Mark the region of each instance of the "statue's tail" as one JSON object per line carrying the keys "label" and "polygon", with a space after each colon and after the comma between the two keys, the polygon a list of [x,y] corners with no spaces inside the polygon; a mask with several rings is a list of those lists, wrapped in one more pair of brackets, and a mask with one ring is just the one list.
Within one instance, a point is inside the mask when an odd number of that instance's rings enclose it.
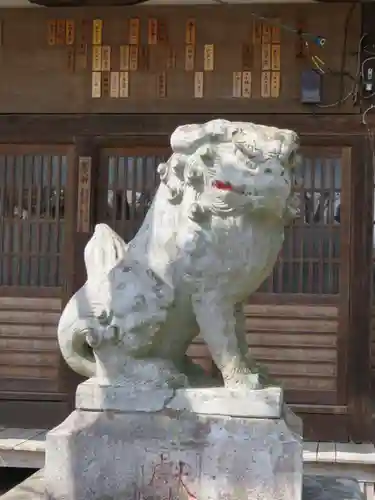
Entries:
{"label": "statue's tail", "polygon": [[81,375],[88,378],[94,376],[96,372],[96,365],[94,355],[92,350],[86,341],[87,321],[80,321],[77,312],[77,301],[74,295],[65,308],[59,322],[58,329],[58,339],[60,350],[65,361],[72,370]]}

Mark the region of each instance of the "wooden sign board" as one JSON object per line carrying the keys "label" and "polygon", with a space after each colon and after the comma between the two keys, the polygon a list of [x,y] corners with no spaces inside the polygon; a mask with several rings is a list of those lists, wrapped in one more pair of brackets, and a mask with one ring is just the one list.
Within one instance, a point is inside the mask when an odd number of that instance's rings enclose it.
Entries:
{"label": "wooden sign board", "polygon": [[95,45],[101,45],[102,43],[102,33],[103,23],[101,19],[94,19],[92,25],[92,44]]}
{"label": "wooden sign board", "polygon": [[148,21],[148,44],[151,45],[156,45],[158,41],[158,20],[154,18],[150,18]]}
{"label": "wooden sign board", "polygon": [[166,22],[162,20],[161,20],[159,21],[158,22],[158,31],[157,29],[158,41],[160,43],[167,43],[168,41],[168,31]]}
{"label": "wooden sign board", "polygon": [[242,72],[233,72],[233,85],[232,96],[236,98],[240,98],[242,95]]}
{"label": "wooden sign board", "polygon": [[281,32],[278,19],[273,19],[274,24],[272,24],[271,29],[271,39],[272,43],[276,43],[277,44],[281,43]]}
{"label": "wooden sign board", "polygon": [[280,45],[278,44],[274,44],[272,45],[271,54],[271,61],[272,61],[271,65],[271,69],[274,71],[280,71],[281,63]]}
{"label": "wooden sign board", "polygon": [[166,72],[161,72],[161,73],[157,75],[157,97],[160,98],[165,98],[167,95],[167,81]]}
{"label": "wooden sign board", "polygon": [[74,45],[75,41],[75,24],[74,20],[70,19],[66,20],[66,45]]}
{"label": "wooden sign board", "polygon": [[76,59],[75,57],[76,62],[75,66],[76,70],[85,70],[87,69],[88,61],[87,63],[88,55],[88,45],[84,43],[82,43],[77,47],[76,54]]}
{"label": "wooden sign board", "polygon": [[67,68],[70,73],[73,73],[75,70],[75,51],[74,47],[69,47],[67,50]]}
{"label": "wooden sign board", "polygon": [[120,71],[128,71],[129,69],[129,45],[124,45],[120,46]]}
{"label": "wooden sign board", "polygon": [[150,51],[148,46],[140,46],[139,49],[138,66],[140,70],[147,71],[149,70],[150,60]]}
{"label": "wooden sign board", "polygon": [[264,98],[269,98],[271,95],[271,73],[268,71],[262,71],[261,76],[261,97]]}
{"label": "wooden sign board", "polygon": [[204,73],[202,72],[195,72],[194,79],[194,97],[197,98],[203,98],[204,94]]}
{"label": "wooden sign board", "polygon": [[101,46],[95,44],[92,48],[92,71],[98,72],[97,71],[102,71],[102,50]]}
{"label": "wooden sign board", "polygon": [[263,46],[262,44],[261,59],[261,69],[264,71],[269,71],[271,68],[271,45],[269,44],[264,44]]}
{"label": "wooden sign board", "polygon": [[54,46],[56,43],[57,23],[57,21],[55,20],[49,20],[47,24],[47,42],[49,46]]}
{"label": "wooden sign board", "polygon": [[66,34],[65,30],[66,26],[65,21],[64,19],[58,19],[57,21],[56,34],[56,44],[59,45],[64,45],[66,40]]}
{"label": "wooden sign board", "polygon": [[205,45],[204,46],[204,71],[213,71],[214,69],[214,45],[212,44],[207,44]]}
{"label": "wooden sign board", "polygon": [[110,93],[110,73],[108,72],[103,72],[101,73],[102,77],[102,97],[108,97]]}
{"label": "wooden sign board", "polygon": [[279,98],[280,94],[280,85],[281,83],[280,72],[272,72],[271,79],[271,97],[274,98]]}
{"label": "wooden sign board", "polygon": [[[176,67],[176,58],[177,58],[176,54],[176,50],[173,48],[169,47],[168,49],[167,64],[167,68],[168,70],[175,69]],[[186,67],[185,68],[186,70]]]}
{"label": "wooden sign board", "polygon": [[114,71],[110,73],[110,97],[113,98],[118,98],[119,96],[119,78],[120,80],[119,72],[115,71]]}
{"label": "wooden sign board", "polygon": [[138,18],[131,18],[129,21],[129,44],[132,45],[137,45],[139,44],[140,32],[140,22]]}
{"label": "wooden sign board", "polygon": [[92,72],[92,98],[100,98],[101,96],[101,72],[94,71],[96,72]]}
{"label": "wooden sign board", "polygon": [[139,54],[138,46],[134,45],[130,45],[129,50],[129,70],[132,71],[137,71],[138,69],[138,52]]}
{"label": "wooden sign board", "polygon": [[253,20],[252,36],[252,40],[254,45],[259,45],[262,41],[262,25],[260,21],[256,19]]}
{"label": "wooden sign board", "polygon": [[102,71],[110,71],[111,67],[111,61],[110,63],[111,57],[111,47],[107,45],[103,45],[102,47],[101,62],[101,67]]}
{"label": "wooden sign board", "polygon": [[129,73],[127,72],[120,72],[119,89],[119,94],[120,98],[128,98],[129,96]]}
{"label": "wooden sign board", "polygon": [[92,159],[91,157],[79,157],[78,162],[78,194],[76,230],[81,233],[86,233],[90,232],[90,223],[91,201],[91,181]]}
{"label": "wooden sign board", "polygon": [[249,44],[243,44],[242,47],[242,68],[244,71],[248,71],[252,69],[253,69],[253,46]]}
{"label": "wooden sign board", "polygon": [[191,44],[189,44],[185,46],[185,70],[188,71],[192,71],[194,70],[195,60],[195,46]]}
{"label": "wooden sign board", "polygon": [[263,23],[262,28],[262,44],[270,44],[271,42],[271,27],[269,24],[265,23]]}
{"label": "wooden sign board", "polygon": [[252,83],[251,72],[245,70],[242,74],[242,97],[246,98],[250,98],[251,96],[251,85]]}
{"label": "wooden sign board", "polygon": [[195,19],[189,18],[186,23],[185,39],[185,43],[190,45],[195,45],[196,41],[196,24]]}

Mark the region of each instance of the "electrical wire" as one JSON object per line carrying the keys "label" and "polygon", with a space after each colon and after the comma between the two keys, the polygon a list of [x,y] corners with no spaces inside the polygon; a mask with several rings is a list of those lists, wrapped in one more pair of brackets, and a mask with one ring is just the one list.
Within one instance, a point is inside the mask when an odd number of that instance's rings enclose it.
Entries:
{"label": "electrical wire", "polygon": [[[302,37],[304,39],[311,41],[320,47],[324,46],[326,42],[326,38],[322,36],[318,35],[305,31],[301,31],[300,29],[281,23],[273,18],[260,15],[253,12],[249,12],[250,15],[258,20],[264,21],[270,24],[278,27],[284,30]],[[217,4],[229,6],[230,4],[223,0],[214,0]]]}

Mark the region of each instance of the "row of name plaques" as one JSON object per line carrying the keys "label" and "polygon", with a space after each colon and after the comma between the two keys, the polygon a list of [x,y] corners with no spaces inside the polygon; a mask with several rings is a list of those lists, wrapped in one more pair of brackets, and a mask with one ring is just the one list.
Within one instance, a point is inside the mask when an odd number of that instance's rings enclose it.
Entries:
{"label": "row of name plaques", "polygon": [[[109,71],[111,72],[92,71],[92,98],[100,98],[104,97],[117,98],[127,98],[131,97],[131,73],[127,71]],[[249,70],[243,72],[233,72],[233,78],[232,97],[237,98],[252,98],[252,74]],[[265,98],[275,98],[279,97],[280,91],[280,72],[263,71],[261,74],[260,97]],[[155,77],[155,88],[156,98],[167,98],[167,72],[159,72]],[[201,98],[205,97],[204,72],[195,72],[192,97],[197,98]]]}

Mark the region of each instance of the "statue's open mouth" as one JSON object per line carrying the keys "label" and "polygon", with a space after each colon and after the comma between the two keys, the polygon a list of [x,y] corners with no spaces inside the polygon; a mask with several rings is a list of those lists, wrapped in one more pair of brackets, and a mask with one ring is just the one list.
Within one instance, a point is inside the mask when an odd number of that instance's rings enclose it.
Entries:
{"label": "statue's open mouth", "polygon": [[240,194],[244,194],[244,190],[242,188],[242,190],[238,187],[234,186],[229,182],[219,180],[215,180],[214,182],[213,180],[212,186],[215,190],[216,189],[223,191],[230,191],[235,192]]}

